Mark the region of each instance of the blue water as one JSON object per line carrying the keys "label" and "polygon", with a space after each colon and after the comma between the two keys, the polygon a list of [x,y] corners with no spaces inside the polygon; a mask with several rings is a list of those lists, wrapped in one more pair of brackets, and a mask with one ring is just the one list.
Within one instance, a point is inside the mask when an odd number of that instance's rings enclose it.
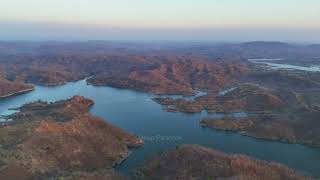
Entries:
{"label": "blue water", "polygon": [[208,94],[207,92],[200,91],[196,91],[194,96],[190,96],[178,95],[156,95],[153,97],[158,98],[164,98],[179,99],[183,99],[191,101],[195,100],[196,98],[204,96]]}
{"label": "blue water", "polygon": [[[88,85],[87,85],[84,80],[57,87],[42,87],[36,86],[35,91],[24,94],[0,100],[0,114],[4,114],[13,113],[7,109],[21,106],[27,102],[38,100],[54,101],[68,98],[74,95],[82,95],[95,101],[95,105],[91,109],[92,114],[103,118],[113,124],[139,136],[145,140],[145,145],[141,148],[135,150],[127,160],[116,169],[125,173],[129,173],[138,165],[142,163],[144,158],[180,144],[198,144],[227,152],[247,154],[260,159],[279,162],[298,170],[306,174],[320,178],[320,149],[300,145],[283,143],[271,141],[263,141],[233,133],[218,131],[202,128],[199,124],[200,119],[209,116],[205,112],[197,114],[193,114],[171,113],[163,111],[161,106],[150,99],[155,96],[145,93],[137,92],[129,90],[124,90],[107,87],[96,87]],[[211,114],[210,116],[214,117],[223,116],[222,114]]]}
{"label": "blue water", "polygon": [[316,72],[320,72],[320,66],[314,66],[306,67],[294,65],[287,64],[271,63],[267,61],[279,61],[283,59],[249,59],[249,61],[253,63],[266,65],[267,66],[271,68],[269,69],[280,70],[282,69],[287,70],[298,70],[303,71]]}
{"label": "blue water", "polygon": [[223,96],[237,89],[237,87],[232,87],[234,88],[230,88],[225,90],[220,91],[219,94],[221,96]]}

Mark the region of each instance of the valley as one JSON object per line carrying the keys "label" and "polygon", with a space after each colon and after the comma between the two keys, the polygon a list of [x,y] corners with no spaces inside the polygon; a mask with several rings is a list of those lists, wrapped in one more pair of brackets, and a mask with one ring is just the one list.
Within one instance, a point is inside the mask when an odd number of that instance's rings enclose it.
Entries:
{"label": "valley", "polygon": [[[197,172],[194,176],[200,179],[207,177],[234,177],[253,178],[259,176],[265,179],[268,172],[274,174],[273,178],[296,179],[319,177],[318,160],[320,140],[318,117],[320,110],[320,73],[303,69],[276,69],[247,60],[251,58],[271,58],[282,57],[288,49],[281,51],[273,49],[276,44],[282,48],[296,49],[287,44],[255,42],[248,43],[196,48],[190,47],[179,48],[151,47],[146,51],[142,51],[144,47],[121,44],[122,50],[118,51],[117,44],[106,46],[107,43],[90,42],[86,44],[46,44],[30,50],[32,53],[21,54],[18,48],[10,54],[0,53],[0,67],[1,73],[0,90],[3,99],[0,99],[1,129],[1,166],[3,177],[19,176],[76,179],[83,178],[102,179],[123,179],[134,177],[133,172],[138,172],[145,177],[156,179],[158,173],[164,173],[169,177],[185,177]],[[214,174],[209,173],[205,168],[216,168],[203,165],[203,169],[197,169],[181,164],[181,171],[171,172],[161,168],[146,158],[153,157],[166,167],[175,166],[164,159],[168,155],[185,159],[204,156],[210,162],[210,158],[221,158],[216,165],[223,168]],[[317,51],[291,50],[295,56],[314,56]],[[229,162],[236,162],[249,168],[242,171],[235,171],[234,163]],[[67,148],[75,150],[63,155]],[[233,153],[246,155],[251,157],[233,155]],[[159,159],[154,155],[163,152]],[[212,149],[227,152],[221,154]],[[94,51],[89,43],[95,44]],[[180,174],[183,169],[187,174]],[[258,169],[252,170],[253,166]]]}

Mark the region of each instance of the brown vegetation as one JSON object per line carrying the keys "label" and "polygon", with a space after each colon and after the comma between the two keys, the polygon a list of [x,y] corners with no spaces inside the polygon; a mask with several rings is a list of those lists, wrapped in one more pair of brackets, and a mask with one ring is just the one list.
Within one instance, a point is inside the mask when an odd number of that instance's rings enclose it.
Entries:
{"label": "brown vegetation", "polygon": [[163,105],[171,105],[170,107],[174,106],[177,111],[184,112],[192,113],[201,112],[202,110],[206,110],[209,112],[237,112],[250,111],[254,112],[263,111],[269,111],[284,107],[285,104],[282,99],[271,91],[260,86],[253,84],[241,84],[228,93],[222,95],[215,92],[212,92],[207,95],[197,98],[193,101],[182,99],[158,98],[153,99],[159,103]]}
{"label": "brown vegetation", "polygon": [[78,80],[89,76],[93,77],[87,81],[91,84],[96,85],[105,85],[122,88],[126,88],[160,94],[178,94],[191,95],[195,89],[205,89],[212,90],[217,89],[237,79],[249,71],[245,64],[238,61],[233,62],[213,61],[209,61],[207,57],[195,56],[169,55],[162,56],[154,55],[143,56],[131,55],[82,54],[74,54],[34,55],[27,54],[25,55],[0,55],[0,71],[3,75],[3,79],[11,82],[24,83],[30,83],[48,86],[59,85],[72,81]]}
{"label": "brown vegetation", "polygon": [[109,177],[109,179],[117,176],[111,171],[100,171],[107,168],[108,169],[112,168],[126,158],[129,152],[129,148],[142,146],[142,141],[135,136],[129,134],[118,128],[107,123],[101,119],[90,115],[88,109],[94,102],[79,96],[76,96],[68,100],[51,103],[46,103],[41,101],[28,104],[20,108],[20,112],[14,114],[7,117],[14,120],[0,128],[0,153],[1,176],[8,178],[14,174],[18,177],[25,176],[25,179],[32,178],[67,177],[75,179],[89,177],[93,179],[100,179],[97,177]]}
{"label": "brown vegetation", "polygon": [[255,180],[257,179],[262,180],[276,180],[280,179],[285,180],[293,180],[312,179],[310,178],[301,176],[284,166],[276,163],[271,163],[264,161],[256,160],[246,156],[240,155],[229,155],[210,149],[195,145],[183,145],[171,150],[165,152],[146,161],[144,165],[137,170],[137,179],[170,180],[176,180],[180,179],[189,180],[224,179],[241,179],[246,180],[250,179]]}
{"label": "brown vegetation", "polygon": [[157,94],[175,94],[192,95],[196,89],[209,90],[216,90],[242,76],[248,72],[248,70],[244,64],[238,63],[234,64],[230,63],[216,63],[200,60],[202,59],[195,60],[191,60],[186,56],[183,60],[173,60],[169,59],[167,62],[162,63],[154,68],[143,70],[132,70],[127,74],[122,72],[116,73],[108,73],[100,74],[87,81],[94,85],[107,85],[120,88],[126,88],[149,92]]}
{"label": "brown vegetation", "polygon": [[[251,114],[248,118],[227,117],[222,119],[206,119],[201,121],[202,125],[216,129],[240,132],[249,136],[272,140],[278,140],[293,143],[307,144],[313,146],[320,146],[320,138],[319,129],[320,125],[318,119],[320,115],[320,90],[317,85],[319,81],[316,73],[309,76],[294,72],[290,73],[274,73],[279,76],[272,76],[270,71],[271,76],[263,75],[261,79],[255,79],[253,82],[260,84],[247,83],[243,83],[236,85],[228,92],[221,94],[212,92],[205,96],[200,97],[193,100],[162,98],[155,98],[154,100],[159,103],[168,107],[167,110],[171,112],[184,112],[193,113],[205,110],[209,112],[223,112],[227,113],[236,112],[246,112]],[[294,84],[299,84],[300,80],[311,86],[304,85],[300,87]],[[294,80],[290,77],[300,77]],[[263,70],[260,74],[267,74]],[[274,77],[274,84],[270,79]],[[261,86],[263,84],[266,86]]]}
{"label": "brown vegetation", "polygon": [[0,78],[0,98],[2,98],[14,95],[21,93],[26,93],[24,92],[32,91],[34,86],[25,84],[20,83],[16,83],[8,81],[4,79],[1,79],[1,76]]}
{"label": "brown vegetation", "polygon": [[201,125],[214,129],[231,131],[240,132],[243,134],[254,137],[259,138],[271,140],[278,140],[291,143],[297,143],[304,144],[312,146],[320,147],[320,136],[319,129],[320,125],[318,119],[320,115],[320,111],[307,111],[303,112],[293,112],[289,114],[268,114],[270,113],[265,114],[255,115],[244,118],[227,117],[222,119],[205,119],[201,121]]}

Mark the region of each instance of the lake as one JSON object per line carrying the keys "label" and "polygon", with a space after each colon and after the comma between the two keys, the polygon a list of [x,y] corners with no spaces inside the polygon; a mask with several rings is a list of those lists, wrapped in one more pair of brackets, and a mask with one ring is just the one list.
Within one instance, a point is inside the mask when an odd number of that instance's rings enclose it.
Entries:
{"label": "lake", "polygon": [[46,87],[36,86],[34,91],[24,94],[0,100],[0,114],[9,114],[13,112],[7,109],[18,107],[25,103],[37,100],[55,101],[69,98],[75,95],[81,95],[94,100],[95,104],[91,109],[91,113],[102,118],[115,125],[135,134],[145,140],[145,146],[132,152],[128,159],[115,169],[127,174],[131,172],[135,167],[143,162],[144,158],[156,154],[169,148],[172,148],[180,144],[196,144],[217,149],[229,153],[240,153],[249,155],[254,157],[260,159],[282,163],[303,173],[320,178],[320,149],[301,145],[282,143],[274,141],[265,141],[252,138],[229,132],[219,131],[203,128],[199,124],[199,120],[207,116],[216,117],[220,117],[224,114],[209,114],[205,112],[194,114],[172,113],[163,111],[163,107],[152,100],[154,95],[129,90],[125,90],[108,87],[95,87],[87,84],[84,80],[56,87]]}
{"label": "lake", "polygon": [[284,60],[279,58],[280,59],[248,59],[249,61],[253,63],[265,65],[271,69],[278,70],[282,70],[280,69],[287,70],[298,70],[303,71],[316,72],[320,72],[320,66],[311,66],[307,67],[294,65],[287,64],[273,63],[267,61],[279,61]]}

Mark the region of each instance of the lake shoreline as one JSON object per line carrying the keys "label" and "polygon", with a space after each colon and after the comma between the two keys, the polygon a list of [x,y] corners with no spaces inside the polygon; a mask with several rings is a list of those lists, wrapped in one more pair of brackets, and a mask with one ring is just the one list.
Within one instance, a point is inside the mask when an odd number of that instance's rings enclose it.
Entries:
{"label": "lake shoreline", "polygon": [[0,100],[6,98],[17,95],[25,93],[30,92],[35,90],[35,88],[27,88],[29,89],[22,90],[15,92],[0,96]]}
{"label": "lake shoreline", "polygon": [[[162,110],[160,105],[151,100],[153,95],[149,93],[142,93],[128,89],[120,89],[106,86],[100,87],[91,86],[84,81],[86,80],[81,80],[74,83],[67,83],[66,85],[50,88],[38,86],[34,92],[22,95],[17,98],[19,104],[14,104],[15,98],[13,98],[8,101],[3,101],[4,107],[0,105],[2,109],[9,109],[6,107],[19,107],[21,103],[32,102],[40,99],[52,102],[61,99],[65,99],[75,94],[79,94],[95,100],[96,104],[89,110],[93,115],[106,119],[110,119],[110,123],[135,134],[142,134],[146,136],[151,136],[155,133],[165,136],[177,135],[183,137],[180,142],[147,142],[144,147],[134,152],[125,160],[116,166],[116,170],[126,175],[130,175],[137,165],[141,163],[144,158],[156,153],[160,150],[180,144],[198,144],[205,147],[216,148],[225,152],[234,152],[240,154],[245,154],[250,151],[250,156],[256,159],[271,161],[283,164],[293,169],[311,174],[315,177],[319,177],[317,170],[318,167],[313,167],[312,162],[308,156],[312,153],[318,154],[318,150],[314,148],[297,145],[288,145],[284,143],[272,142],[265,140],[257,141],[256,138],[241,136],[236,133],[228,133],[211,131],[205,130],[197,125],[202,116],[208,116],[204,114],[198,113],[190,115],[183,113],[167,113]],[[292,150],[289,155],[283,154],[284,158],[280,157],[272,151],[265,151],[261,146],[279,150],[281,152],[290,147]],[[311,166],[300,167],[301,160],[294,160],[294,153],[299,153],[303,158],[308,157],[304,161],[310,162]],[[242,143],[238,150],[233,144]],[[126,114],[135,112],[128,117]],[[188,131],[182,130],[185,127]],[[177,131],[177,126],[181,130]]]}
{"label": "lake shoreline", "polygon": [[279,138],[274,138],[270,137],[270,138],[259,136],[250,135],[250,134],[244,131],[235,130],[226,128],[216,127],[206,125],[205,123],[200,120],[199,124],[200,124],[201,127],[209,129],[215,131],[229,132],[235,134],[239,134],[239,135],[255,139],[265,141],[276,142],[289,144],[296,145],[301,145],[307,147],[316,149],[320,149],[320,145],[318,144],[312,144],[301,141],[295,141],[293,142],[285,139]]}

